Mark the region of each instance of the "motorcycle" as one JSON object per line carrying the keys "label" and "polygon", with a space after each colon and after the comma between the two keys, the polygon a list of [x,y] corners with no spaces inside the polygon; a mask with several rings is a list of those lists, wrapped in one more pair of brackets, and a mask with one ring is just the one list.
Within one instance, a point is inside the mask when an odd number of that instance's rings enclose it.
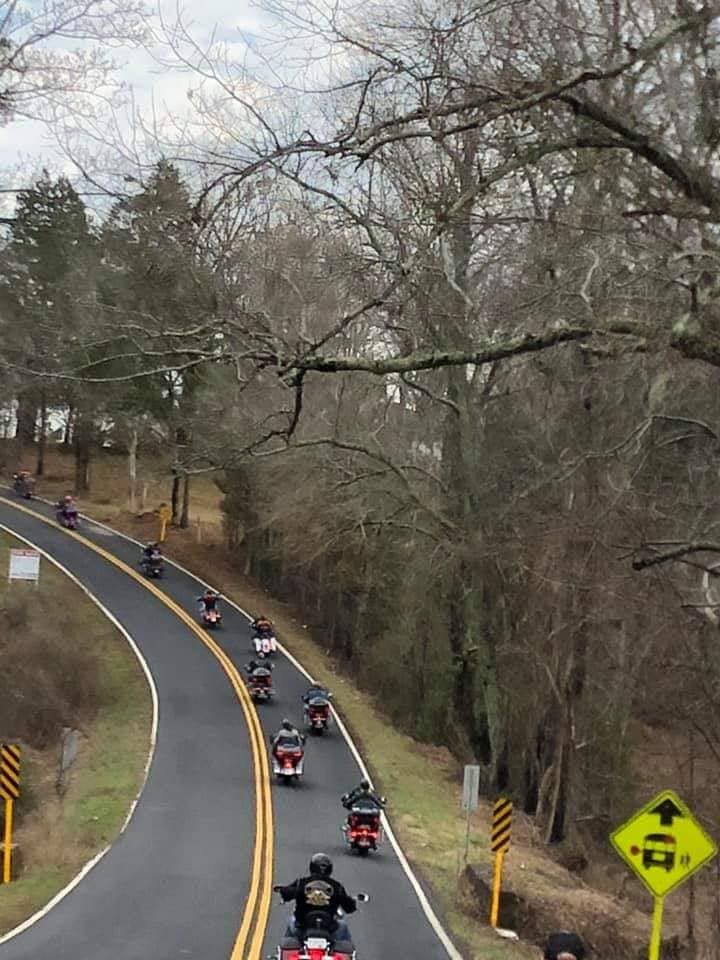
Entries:
{"label": "motorcycle", "polygon": [[[278,947],[275,960],[355,960],[356,954],[353,945],[350,941],[334,940],[328,922],[328,916],[320,912],[312,912],[307,915],[301,941],[294,937],[284,937]],[[365,893],[356,894],[356,900],[361,903],[368,902],[369,896]],[[342,918],[343,912],[338,910],[338,919]]]}
{"label": "motorcycle", "polygon": [[72,530],[76,530],[78,525],[78,514],[77,509],[73,508],[59,509],[56,514],[56,518],[61,525],[67,529]]}
{"label": "motorcycle", "polygon": [[310,732],[317,735],[322,735],[328,728],[331,721],[331,716],[330,705],[327,699],[323,697],[312,697],[305,706],[304,712],[305,720],[305,725]]}
{"label": "motorcycle", "polygon": [[164,565],[162,556],[159,551],[154,551],[149,557],[145,555],[141,558],[140,565],[141,569],[145,576],[152,578],[162,578],[164,571]]}
{"label": "motorcycle", "polygon": [[253,637],[254,652],[257,654],[263,653],[266,657],[277,652],[277,641],[275,636],[270,633],[262,632],[264,633],[256,633]]}
{"label": "motorcycle", "polygon": [[269,700],[274,694],[273,682],[270,670],[261,666],[253,672],[248,678],[247,684],[250,695],[255,702],[264,702]]}
{"label": "motorcycle", "polygon": [[285,745],[281,742],[274,747],[272,754],[273,774],[277,776],[279,782],[297,784],[304,773],[304,751],[302,745],[295,742],[288,741]]}
{"label": "motorcycle", "polygon": [[200,609],[200,618],[202,625],[208,628],[213,628],[221,626],[222,616],[216,608],[211,608],[209,609],[203,605]]}
{"label": "motorcycle", "polygon": [[381,823],[381,812],[375,804],[361,802],[352,806],[345,823],[341,828],[346,844],[361,856],[367,856],[371,850],[376,851],[383,840],[384,835]]}
{"label": "motorcycle", "polygon": [[33,495],[35,480],[27,471],[22,471],[13,475],[13,491],[25,499],[31,499]]}

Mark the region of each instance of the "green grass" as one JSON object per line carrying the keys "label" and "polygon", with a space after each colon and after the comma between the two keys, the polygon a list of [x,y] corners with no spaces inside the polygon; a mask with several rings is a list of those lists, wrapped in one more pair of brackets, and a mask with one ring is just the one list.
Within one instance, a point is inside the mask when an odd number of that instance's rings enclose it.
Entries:
{"label": "green grass", "polygon": [[[0,887],[0,932],[5,932],[39,909],[73,877],[82,865],[116,837],[142,782],[149,744],[151,705],[146,679],[126,640],[86,596],[43,557],[39,589],[24,583],[6,584],[9,545],[24,546],[0,531],[0,606],[11,588],[15,599],[25,593],[29,602],[39,607],[45,632],[58,643],[84,644],[100,664],[98,710],[79,722],[81,736],[77,758],[71,769],[64,798],[58,799],[54,789],[58,755],[57,743],[44,750],[24,750],[23,788],[31,793],[36,806],[18,821],[14,839],[21,849],[24,869],[11,885]],[[60,604],[71,609],[74,626],[72,637],[61,636],[62,626],[53,614]]]}

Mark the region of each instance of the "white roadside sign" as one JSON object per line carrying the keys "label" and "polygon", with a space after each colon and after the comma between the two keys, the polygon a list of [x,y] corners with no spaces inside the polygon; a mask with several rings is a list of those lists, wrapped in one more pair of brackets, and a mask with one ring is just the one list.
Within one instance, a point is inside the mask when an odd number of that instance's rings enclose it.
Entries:
{"label": "white roadside sign", "polygon": [[462,805],[462,810],[468,812],[476,810],[478,806],[480,775],[480,769],[479,765],[466,765],[464,769],[464,775]]}
{"label": "white roadside sign", "polygon": [[39,580],[40,566],[40,555],[37,551],[28,549],[10,549],[9,556],[9,567],[8,580],[27,580],[36,582]]}

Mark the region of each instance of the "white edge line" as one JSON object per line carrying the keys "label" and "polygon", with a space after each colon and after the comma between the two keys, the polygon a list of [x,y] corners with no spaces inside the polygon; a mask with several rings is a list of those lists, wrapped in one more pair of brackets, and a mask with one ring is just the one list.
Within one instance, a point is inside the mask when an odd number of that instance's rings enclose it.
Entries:
{"label": "white edge line", "polygon": [[[407,859],[392,829],[385,813],[381,816],[385,831],[390,840],[399,861],[417,897],[424,914],[451,960],[463,960],[462,955],[457,950],[430,903],[419,881]],[[362,775],[372,783],[372,779],[366,767],[359,751],[347,728],[332,706],[333,715],[338,728],[346,741]],[[143,543],[130,536],[84,514],[79,515],[90,523],[105,529],[141,547]],[[313,679],[311,675],[302,665],[279,641],[277,646],[295,668],[309,680]],[[202,585],[214,589],[212,586],[185,567],[168,557],[164,560]],[[253,618],[249,613],[229,598],[223,596],[224,601],[252,622]],[[51,501],[43,501],[52,505]]]}
{"label": "white edge line", "polygon": [[[149,749],[144,768],[142,782],[117,836],[125,832],[132,818],[146,784],[154,754],[157,736],[159,709],[158,695],[156,685],[148,664],[137,645],[129,633],[118,620],[90,590],[73,574],[63,565],[44,550],[25,537],[15,532],[12,528],[0,523],[0,528],[12,537],[23,542],[39,553],[73,582],[93,602],[124,637],[135,655],[145,675],[150,691],[152,703],[152,719]],[[19,935],[44,917],[54,907],[70,893],[111,849],[113,844],[109,844],[84,865],[76,876],[49,901],[44,907],[7,933],[0,937],[0,945]]]}

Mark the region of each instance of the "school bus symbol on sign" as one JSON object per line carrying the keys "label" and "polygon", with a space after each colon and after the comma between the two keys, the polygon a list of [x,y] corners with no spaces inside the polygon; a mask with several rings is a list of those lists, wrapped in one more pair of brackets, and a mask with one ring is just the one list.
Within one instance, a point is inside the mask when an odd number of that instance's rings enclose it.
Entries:
{"label": "school bus symbol on sign", "polygon": [[676,794],[672,791],[665,791],[657,796],[642,808],[629,820],[612,833],[610,838],[615,849],[655,897],[663,898],[717,854],[717,847]]}

